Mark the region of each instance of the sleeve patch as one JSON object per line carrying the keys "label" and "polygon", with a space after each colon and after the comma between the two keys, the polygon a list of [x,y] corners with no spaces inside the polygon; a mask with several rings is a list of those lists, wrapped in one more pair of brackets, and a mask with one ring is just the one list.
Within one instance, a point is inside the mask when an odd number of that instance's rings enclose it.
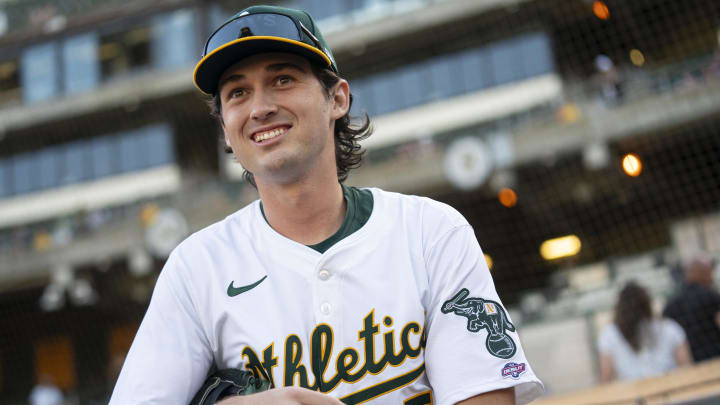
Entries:
{"label": "sleeve patch", "polygon": [[485,345],[489,353],[499,358],[508,359],[516,353],[516,345],[506,331],[515,331],[515,327],[509,320],[503,308],[499,303],[481,298],[469,297],[469,289],[463,288],[441,306],[441,312],[445,314],[452,313],[467,318],[467,330],[471,332],[478,332],[484,329],[487,333]]}
{"label": "sleeve patch", "polygon": [[510,378],[517,379],[526,371],[526,367],[524,362],[520,363],[508,362],[510,363],[506,363],[501,372],[502,378]]}

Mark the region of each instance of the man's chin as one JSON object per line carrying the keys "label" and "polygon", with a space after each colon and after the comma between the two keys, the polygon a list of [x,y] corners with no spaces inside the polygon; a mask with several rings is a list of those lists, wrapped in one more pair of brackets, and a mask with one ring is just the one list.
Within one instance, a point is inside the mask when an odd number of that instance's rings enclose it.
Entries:
{"label": "man's chin", "polygon": [[289,160],[284,160],[281,162],[272,162],[272,164],[266,165],[254,172],[253,172],[257,182],[279,184],[290,184],[299,181],[304,175],[303,166]]}

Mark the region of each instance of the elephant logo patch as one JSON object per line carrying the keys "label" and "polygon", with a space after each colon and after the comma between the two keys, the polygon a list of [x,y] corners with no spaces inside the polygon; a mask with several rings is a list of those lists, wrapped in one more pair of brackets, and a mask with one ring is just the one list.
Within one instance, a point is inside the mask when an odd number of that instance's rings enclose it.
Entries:
{"label": "elephant logo patch", "polygon": [[478,332],[483,328],[488,334],[485,342],[487,350],[494,356],[504,359],[509,359],[516,353],[516,346],[513,340],[507,335],[506,330],[515,332],[515,327],[508,319],[505,311],[499,303],[481,298],[469,297],[469,289],[463,288],[441,306],[441,312],[446,314],[452,312],[456,314],[467,318],[467,329],[471,332]]}

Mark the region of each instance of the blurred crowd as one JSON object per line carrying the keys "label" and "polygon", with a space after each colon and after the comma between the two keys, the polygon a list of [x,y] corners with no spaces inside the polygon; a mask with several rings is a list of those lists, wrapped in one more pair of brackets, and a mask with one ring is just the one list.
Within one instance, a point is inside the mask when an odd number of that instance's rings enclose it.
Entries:
{"label": "blurred crowd", "polygon": [[598,338],[598,347],[601,382],[641,379],[661,375],[676,368],[720,357],[720,295],[716,290],[713,278],[716,260],[708,254],[698,254],[683,265],[684,284],[666,304],[661,314],[653,311],[652,299],[646,289],[636,282],[629,282],[620,292],[615,306],[613,322],[605,327]]}

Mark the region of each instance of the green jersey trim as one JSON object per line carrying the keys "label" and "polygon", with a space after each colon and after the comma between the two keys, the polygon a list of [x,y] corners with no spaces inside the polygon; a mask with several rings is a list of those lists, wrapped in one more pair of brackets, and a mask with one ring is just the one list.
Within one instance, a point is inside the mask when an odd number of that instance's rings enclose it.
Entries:
{"label": "green jersey trim", "polygon": [[[341,184],[343,192],[344,198],[347,204],[347,208],[343,222],[340,228],[332,235],[325,240],[317,244],[312,245],[308,245],[308,247],[322,254],[338,242],[357,231],[366,224],[372,213],[374,202],[373,196],[371,190],[361,189]],[[263,218],[267,221],[261,200],[260,207]]]}

